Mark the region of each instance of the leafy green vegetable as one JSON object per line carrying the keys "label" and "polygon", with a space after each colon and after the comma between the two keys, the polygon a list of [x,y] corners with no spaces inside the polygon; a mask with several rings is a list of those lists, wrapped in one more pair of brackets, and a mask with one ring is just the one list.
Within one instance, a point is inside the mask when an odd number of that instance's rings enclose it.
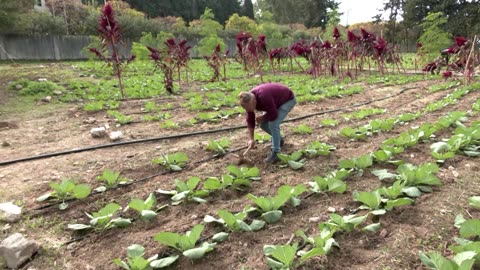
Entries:
{"label": "leafy green vegetable", "polygon": [[196,243],[200,240],[201,234],[203,232],[204,226],[200,224],[198,224],[193,227],[191,231],[186,232],[186,234],[181,234],[169,232],[160,232],[154,236],[154,240],[162,244],[173,248],[177,250],[182,252],[182,254],[192,260],[201,258],[209,251],[213,250],[215,244],[212,244],[205,242],[200,245],[200,247],[196,247]]}
{"label": "leafy green vegetable", "polygon": [[312,134],[313,130],[312,128],[307,125],[303,124],[300,125],[293,129],[293,133],[296,134]]}
{"label": "leafy green vegetable", "polygon": [[263,246],[264,254],[266,257],[266,261],[268,266],[273,269],[293,269],[297,249],[297,245],[296,244],[292,245],[281,245],[277,246],[273,245],[267,245]]}
{"label": "leafy green vegetable", "polygon": [[86,198],[90,194],[91,190],[89,186],[85,184],[75,184],[74,180],[69,179],[65,179],[59,184],[54,182],[50,183],[51,188],[55,191],[43,195],[37,198],[36,201],[40,202],[44,201],[48,199],[54,199],[52,200],[63,201],[58,207],[62,210],[67,209],[68,205],[65,201],[75,198],[80,199]]}
{"label": "leafy green vegetable", "polygon": [[185,201],[189,202],[190,201],[194,201],[199,203],[203,203],[207,202],[206,200],[201,198],[208,196],[209,192],[208,190],[198,189],[197,188],[201,180],[199,177],[191,177],[185,182],[178,179],[175,180],[176,190],[163,190],[161,189],[157,190],[158,193],[167,195],[171,195],[172,205],[177,205]]}
{"label": "leafy green vegetable", "polygon": [[113,260],[114,263],[123,268],[127,270],[150,270],[153,268],[163,268],[168,266],[172,264],[177,260],[179,256],[174,256],[166,257],[158,260],[158,254],[146,259],[143,258],[145,251],[144,247],[135,243],[127,248],[127,263],[118,258]]}
{"label": "leafy green vegetable", "polygon": [[148,221],[156,217],[156,212],[151,209],[155,206],[156,202],[156,198],[152,192],[145,201],[138,199],[135,198],[131,200],[128,206],[129,208],[133,209],[139,213],[141,218],[146,221]]}
{"label": "leafy green vegetable", "polygon": [[100,192],[104,191],[109,188],[111,188],[118,185],[126,184],[129,180],[128,178],[122,177],[120,176],[120,172],[117,172],[107,169],[102,172],[102,175],[98,176],[97,175],[97,180],[99,180],[105,183],[105,186],[100,187],[96,189],[95,190],[95,191]]}
{"label": "leafy green vegetable", "polygon": [[208,151],[215,152],[215,154],[216,156],[223,155],[227,153],[227,150],[230,145],[230,141],[226,138],[223,138],[218,141],[210,140],[209,141],[208,145],[206,146],[206,150]]}
{"label": "leafy green vegetable", "polygon": [[303,167],[306,159],[301,159],[303,155],[303,151],[296,151],[290,155],[278,153],[277,155],[283,165],[281,166],[285,167],[288,166],[294,170],[297,170]]}
{"label": "leafy green vegetable", "polygon": [[262,229],[266,222],[258,220],[253,220],[249,226],[245,221],[244,221],[250,211],[255,210],[255,208],[246,207],[243,211],[236,214],[234,214],[226,210],[219,210],[218,213],[220,219],[215,219],[214,217],[207,215],[205,216],[204,221],[208,223],[215,222],[221,224],[231,231],[233,232],[244,231],[256,231]]}
{"label": "leafy green vegetable", "polygon": [[186,154],[182,152],[178,152],[172,154],[164,155],[161,157],[153,159],[152,162],[155,164],[159,164],[165,167],[167,170],[172,171],[181,171],[186,165],[189,159],[187,155],[188,154]]}
{"label": "leafy green vegetable", "polygon": [[115,203],[109,203],[103,208],[99,211],[91,214],[85,213],[90,219],[89,225],[81,224],[68,224],[68,228],[74,230],[79,230],[94,229],[98,231],[101,231],[117,227],[125,227],[131,225],[131,220],[122,218],[112,218],[121,208],[121,206]]}

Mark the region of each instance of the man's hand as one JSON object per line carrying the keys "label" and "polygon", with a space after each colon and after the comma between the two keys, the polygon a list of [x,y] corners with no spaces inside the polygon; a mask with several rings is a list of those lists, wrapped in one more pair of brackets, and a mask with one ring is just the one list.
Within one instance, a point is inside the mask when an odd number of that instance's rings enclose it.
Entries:
{"label": "man's hand", "polygon": [[249,148],[254,148],[255,144],[255,140],[248,140],[247,145]]}

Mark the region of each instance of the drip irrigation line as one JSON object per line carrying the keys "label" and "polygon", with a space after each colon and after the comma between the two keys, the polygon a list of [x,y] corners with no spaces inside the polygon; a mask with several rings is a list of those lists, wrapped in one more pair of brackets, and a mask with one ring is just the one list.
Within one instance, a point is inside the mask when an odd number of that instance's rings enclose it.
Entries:
{"label": "drip irrigation line", "polygon": [[[91,192],[88,197],[98,194],[103,194],[110,191],[129,186],[133,184],[144,182],[154,178],[158,176],[160,176],[172,173],[171,171],[165,171],[163,172],[154,174],[135,181],[129,182],[109,188],[102,192],[96,191]],[[192,164],[198,164],[203,163],[209,161],[213,159],[216,159],[229,154],[248,148],[245,146],[243,147],[236,148],[226,152],[225,154],[206,158],[204,159],[193,162]],[[63,201],[56,202],[44,205],[41,206],[30,210],[31,211],[37,211],[46,209],[60,204],[64,202],[72,202],[77,200],[79,199],[73,198]]]}
{"label": "drip irrigation line", "polygon": [[[0,162],[0,166],[10,165],[11,164],[28,161],[59,156],[70,154],[83,152],[106,148],[141,143],[180,138],[207,134],[223,132],[246,128],[246,125],[239,125],[230,127],[193,132],[176,134],[172,135],[149,138],[114,143],[91,146],[83,148],[77,148],[70,150],[49,153],[33,156]],[[363,106],[371,103],[380,101],[395,97],[407,91],[416,88],[414,87],[410,87],[402,89],[398,93],[381,98],[373,99],[368,101],[347,106],[343,108],[327,110],[288,119],[283,122],[292,122],[316,116],[334,112],[342,111],[349,108],[353,108]]]}

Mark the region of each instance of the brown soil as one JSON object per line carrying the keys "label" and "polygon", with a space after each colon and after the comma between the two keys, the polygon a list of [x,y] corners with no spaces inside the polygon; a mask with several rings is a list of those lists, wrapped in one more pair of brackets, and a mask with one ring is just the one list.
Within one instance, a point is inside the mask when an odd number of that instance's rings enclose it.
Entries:
{"label": "brown soil", "polygon": [[[203,221],[204,214],[215,215],[220,208],[238,212],[251,202],[245,197],[249,192],[258,195],[273,195],[281,185],[306,184],[313,176],[322,175],[336,168],[339,160],[358,156],[377,150],[381,142],[415,126],[435,121],[449,111],[460,110],[467,111],[479,96],[479,91],[468,94],[457,104],[423,116],[405,125],[397,125],[393,131],[368,137],[367,141],[350,141],[337,134],[343,127],[365,125],[372,117],[358,121],[344,122],[341,114],[363,108],[386,108],[387,113],[373,117],[386,118],[409,112],[416,112],[432,101],[439,100],[453,89],[430,94],[425,90],[436,81],[426,81],[394,87],[368,86],[366,92],[348,97],[323,100],[316,103],[297,105],[290,114],[291,118],[329,109],[344,108],[350,105],[384,97],[398,92],[405,87],[415,88],[394,97],[358,108],[308,118],[300,121],[285,123],[282,129],[286,136],[286,144],[282,152],[289,153],[301,149],[316,140],[334,145],[338,148],[330,156],[308,159],[304,170],[294,171],[274,165],[266,166],[262,161],[269,151],[269,145],[259,145],[248,154],[261,171],[262,179],[246,191],[227,190],[209,196],[207,205],[194,203],[171,206],[160,212],[156,220],[148,224],[138,220],[130,227],[91,234],[83,240],[67,245],[62,244],[77,236],[66,229],[68,223],[89,223],[84,213],[95,211],[109,202],[115,202],[125,207],[132,198],[144,198],[157,189],[173,189],[175,179],[185,180],[192,176],[205,177],[226,174],[226,166],[236,162],[237,158],[231,155],[205,162],[200,162],[211,154],[203,149],[209,139],[230,138],[233,143],[231,149],[243,146],[246,140],[245,130],[239,130],[102,149],[0,166],[0,200],[21,202],[27,212],[21,222],[1,231],[2,239],[17,230],[41,243],[44,248],[23,268],[53,269],[119,269],[111,262],[115,258],[125,258],[127,246],[135,243],[145,246],[148,255],[158,254],[165,255],[173,251],[155,242],[152,237],[161,231],[184,232]],[[435,250],[444,252],[458,232],[453,226],[455,216],[460,213],[469,217],[480,218],[480,212],[468,208],[467,197],[480,194],[479,161],[473,158],[457,156],[442,167],[439,176],[444,185],[418,199],[413,206],[400,207],[381,218],[383,233],[356,232],[339,234],[335,237],[341,248],[333,250],[328,256],[316,258],[298,268],[303,269],[423,269],[417,252]],[[227,127],[243,124],[243,116],[211,124],[203,124],[171,130],[160,129],[157,122],[148,123],[144,122],[118,127],[103,112],[90,114],[75,105],[54,106],[40,104],[30,111],[2,113],[2,121],[7,127],[0,126],[0,143],[6,141],[10,146],[0,146],[0,162],[34,155],[107,143],[107,139],[94,139],[88,134],[91,128],[107,123],[115,130],[121,130],[128,140]],[[343,194],[315,195],[306,198],[298,208],[287,207],[280,222],[258,232],[244,233],[232,233],[227,241],[216,246],[215,250],[193,264],[183,256],[171,269],[266,269],[262,248],[265,244],[285,244],[299,228],[311,234],[317,233],[317,224],[309,222],[309,218],[318,216],[322,222],[330,218],[327,208],[334,207],[339,214],[345,215],[358,206],[351,197],[354,191],[370,191],[380,187],[380,181],[367,170],[363,176],[353,176],[347,182],[349,189]],[[34,199],[50,190],[49,182],[70,178],[97,188],[99,184],[95,178],[106,168],[121,171],[125,177],[136,180],[163,172],[162,168],[150,162],[154,157],[178,151],[185,151],[191,159],[189,167],[181,172],[161,175],[148,180],[74,202],[64,212],[52,207],[39,211],[34,209],[42,205]],[[408,149],[400,158],[414,164],[433,162],[427,142]],[[7,82],[19,77],[11,75],[0,80],[0,104],[6,107],[15,97],[6,91]],[[122,102],[122,113],[139,112],[144,101]],[[301,123],[314,128],[313,135],[296,135],[291,130]],[[192,113],[182,108],[175,109],[175,121],[191,118]],[[320,120],[326,118],[340,119],[340,125],[333,127],[321,127]],[[220,227],[207,225],[203,235],[208,236],[220,231]],[[96,124],[84,124],[90,116],[98,119]],[[168,203],[168,198],[157,195],[159,204]],[[126,211],[124,217],[134,217],[134,212]],[[452,134],[449,129],[440,136],[448,137]],[[480,118],[476,115],[469,118],[469,123]],[[374,165],[376,169],[393,167]],[[176,101],[179,105],[183,100],[179,97]],[[453,171],[460,175],[455,177]]]}

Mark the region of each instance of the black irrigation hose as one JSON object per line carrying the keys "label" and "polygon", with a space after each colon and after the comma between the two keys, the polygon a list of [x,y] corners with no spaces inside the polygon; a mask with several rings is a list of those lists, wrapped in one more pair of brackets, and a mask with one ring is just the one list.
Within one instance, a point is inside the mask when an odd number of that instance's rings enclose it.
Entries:
{"label": "black irrigation hose", "polygon": [[[163,140],[180,138],[198,135],[208,134],[229,131],[230,131],[247,127],[245,125],[216,129],[194,132],[186,133],[157,137],[114,143],[97,145],[83,148],[78,148],[70,150],[44,154],[17,159],[4,161],[0,162],[0,166],[10,165],[11,164],[28,161],[76,153],[112,147],[132,144],[149,142]],[[291,122],[300,120],[319,115],[335,112],[342,111],[349,108],[353,108],[363,106],[375,102],[380,101],[394,97],[399,95],[403,93],[408,90],[415,89],[415,87],[409,87],[403,89],[397,93],[383,98],[375,99],[365,102],[355,104],[338,109],[327,110],[289,119],[283,122]]]}
{"label": "black irrigation hose", "polygon": [[[129,186],[138,183],[147,181],[154,178],[158,176],[165,175],[173,172],[169,171],[165,171],[163,172],[154,174],[135,181],[125,183],[125,184],[115,186],[106,190],[102,192],[94,191],[90,193],[88,197],[98,194],[103,194],[110,191]],[[197,164],[206,162],[213,159],[219,158],[221,157],[247,148],[247,146],[246,146],[238,148],[234,149],[233,149],[222,155],[214,156],[193,162],[193,164]],[[60,204],[64,202],[70,202],[78,200],[79,199],[73,198],[64,201],[60,201],[44,205],[38,207],[30,210],[31,211],[37,211],[46,209]]]}

